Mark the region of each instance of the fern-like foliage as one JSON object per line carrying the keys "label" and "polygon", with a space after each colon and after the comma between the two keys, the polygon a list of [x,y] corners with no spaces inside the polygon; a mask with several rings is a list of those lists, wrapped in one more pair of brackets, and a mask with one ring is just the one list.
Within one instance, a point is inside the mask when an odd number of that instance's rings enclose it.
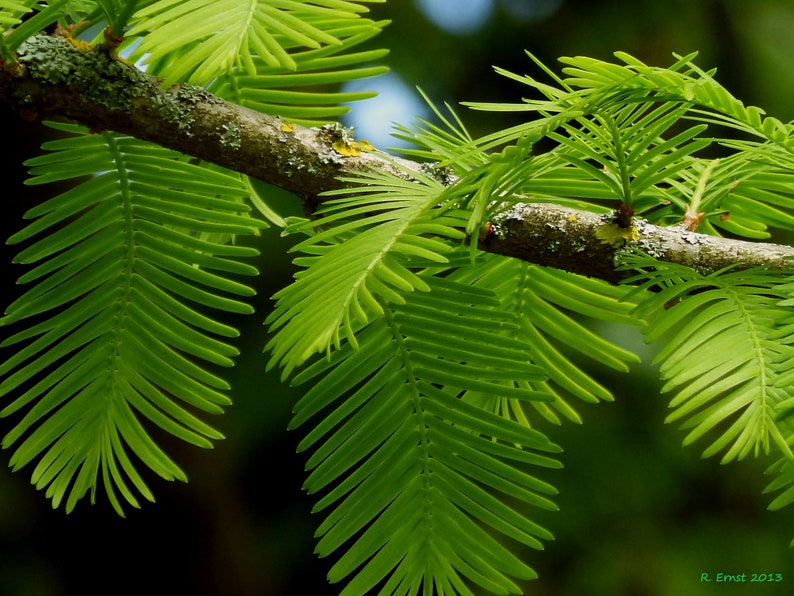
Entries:
{"label": "fern-like foliage", "polygon": [[630,104],[626,106],[618,104],[615,108],[597,109],[591,118],[576,119],[577,126],[566,123],[561,126],[561,132],[551,132],[547,137],[560,143],[559,156],[568,164],[582,170],[586,176],[603,184],[609,196],[616,197],[624,204],[641,213],[644,201],[656,206],[659,201],[658,197],[643,197],[661,181],[668,181],[689,165],[684,158],[710,144],[710,139],[695,138],[707,128],[705,124],[695,125],[666,139],[662,135],[674,126],[686,112],[686,108],[664,105]]}
{"label": "fern-like foliage", "polygon": [[347,1],[343,0],[282,0],[250,3],[238,0],[177,2],[170,0],[160,0],[150,4],[136,14],[136,24],[128,33],[132,37],[142,36],[132,56],[145,60],[150,71],[164,77],[166,85],[179,81],[208,87],[215,93],[239,104],[309,125],[327,122],[349,110],[343,103],[372,97],[368,92],[344,93],[327,90],[328,85],[384,73],[387,69],[381,65],[352,68],[356,65],[380,59],[386,52],[380,49],[351,53],[351,49],[375,36],[387,22],[376,22],[361,16],[369,10],[363,4],[382,0]]}
{"label": "fern-like foliage", "polygon": [[437,167],[426,175],[410,171],[411,179],[384,173],[363,173],[352,188],[336,192],[346,197],[325,202],[316,220],[293,224],[287,231],[310,235],[294,249],[303,252],[295,283],[276,294],[277,305],[269,320],[274,335],[267,347],[287,375],[319,352],[328,355],[297,374],[294,383],[317,382],[296,406],[293,428],[318,418],[300,449],[316,448],[307,465],[313,471],[305,485],[308,491],[328,490],[316,509],[340,502],[321,526],[318,553],[325,555],[352,541],[328,575],[333,582],[353,575],[343,593],[362,594],[378,586],[384,594],[436,590],[440,593],[471,593],[471,584],[498,594],[517,591],[513,578],[529,579],[534,572],[483,530],[489,527],[533,548],[552,536],[532,522],[526,510],[509,506],[513,499],[550,508],[550,503],[533,492],[552,494],[554,489],[521,471],[519,463],[553,465],[551,460],[527,453],[527,448],[553,451],[554,447],[533,428],[532,408],[554,424],[562,417],[579,420],[568,396],[594,402],[612,396],[563,351],[573,349],[622,371],[635,357],[588,331],[574,318],[578,315],[626,323],[632,304],[621,302],[628,291],[594,281],[584,283],[574,295],[571,277],[500,258],[473,255],[461,242],[471,214],[457,207],[469,191],[468,175],[479,173],[488,156],[470,154],[463,163],[452,159],[451,138],[468,136],[459,121],[445,120],[446,128],[420,122],[420,130],[402,129],[417,142],[416,152],[450,148],[449,175],[462,181],[447,187]]}
{"label": "fern-like foliage", "polygon": [[339,347],[343,338],[356,346],[356,331],[374,318],[383,315],[382,301],[405,302],[403,292],[428,291],[427,283],[413,271],[412,260],[419,259],[421,266],[448,262],[445,254],[453,249],[440,238],[462,239],[460,214],[445,204],[443,185],[431,177],[413,173],[417,182],[407,181],[393,174],[374,172],[362,174],[359,186],[352,191],[343,191],[349,197],[326,202],[320,212],[320,219],[293,226],[292,231],[307,231],[335,224],[311,236],[294,248],[310,254],[295,262],[308,268],[298,275],[295,283],[276,294],[277,305],[269,320],[272,330],[280,330],[267,346],[272,354],[271,364],[283,365],[285,376],[315,353]]}
{"label": "fern-like foliage", "polygon": [[[342,43],[340,31],[357,24],[360,14],[366,12],[361,0],[355,3],[342,0],[313,0],[309,1],[281,0],[266,2],[241,2],[237,0],[180,2],[173,0],[159,0],[138,11],[136,25],[129,33],[134,36],[143,31],[148,32],[139,49],[140,54],[149,54],[151,62],[164,67],[161,60],[168,59],[170,77],[167,81],[188,80],[195,84],[205,84],[220,72],[225,72],[236,60],[250,68],[254,57],[264,60],[267,64],[289,70],[297,70],[297,64],[289,51],[295,47],[319,48],[323,45],[338,45]],[[363,2],[376,2],[384,0],[363,0]]]}
{"label": "fern-like foliage", "polygon": [[[518,171],[526,182],[514,188],[513,194],[602,212],[620,202],[655,224],[679,223],[689,214],[703,213],[702,232],[718,234],[726,232],[752,238],[768,238],[767,226],[793,230],[788,188],[791,182],[792,127],[764,114],[760,108],[745,106],[713,78],[713,72],[705,72],[694,64],[695,54],[680,56],[668,68],[650,67],[628,54],[617,52],[622,65],[586,57],[560,58],[565,67],[561,77],[534,59],[555,84],[499,70],[501,74],[532,88],[543,97],[514,104],[468,103],[474,109],[529,112],[538,115],[526,123],[476,140],[478,150],[510,143],[498,156],[501,168],[489,168],[488,177],[503,176],[499,170],[515,179]],[[539,158],[530,154],[529,148],[542,137],[557,145]],[[716,160],[702,153],[711,144],[718,144],[730,152]],[[723,138],[725,130],[737,130],[746,140]],[[499,188],[500,180],[491,180],[490,187]],[[697,123],[684,129],[688,120]]]}
{"label": "fern-like foliage", "polygon": [[666,382],[663,391],[676,392],[669,406],[673,409],[666,421],[683,421],[682,427],[689,430],[684,440],[685,445],[709,434],[714,439],[703,453],[708,456],[724,451],[722,463],[751,454],[778,452],[780,457],[766,472],[777,475],[764,492],[782,491],[768,506],[774,511],[794,501],[794,456],[791,449],[794,439],[791,414],[794,409],[794,376],[790,367],[794,352],[791,286],[780,273],[766,270],[729,271],[703,275],[684,267],[660,263],[645,255],[633,255],[626,258],[626,266],[642,272],[633,280],[643,283],[639,286],[658,290],[637,309],[650,323],[647,341],[666,341],[656,358]]}
{"label": "fern-like foliage", "polygon": [[[794,502],[794,458],[782,456],[767,471],[768,475],[774,473],[779,476],[765,488],[765,493],[785,489],[769,504],[769,509],[776,510]],[[791,431],[792,415],[794,411],[794,400],[787,396],[779,402],[776,409],[776,422],[779,426],[789,429],[789,436],[794,435],[794,431]],[[780,284],[777,290],[786,294],[787,298],[777,303],[777,307],[790,309],[794,304],[794,282],[793,278],[788,278],[787,283]],[[794,383],[794,373],[788,369],[776,379],[776,386],[783,389],[791,387]],[[777,335],[789,339],[794,329],[789,323],[778,330]],[[787,442],[789,446],[794,442],[790,438]],[[794,547],[794,538],[789,546]]]}
{"label": "fern-like foliage", "polygon": [[234,67],[228,70],[226,75],[215,80],[210,86],[212,92],[238,104],[263,112],[273,114],[305,126],[313,126],[331,121],[348,112],[350,108],[344,104],[373,97],[375,92],[326,90],[331,86],[353,80],[381,75],[388,71],[384,65],[363,65],[379,60],[386,54],[386,50],[349,51],[378,34],[383,23],[372,24],[368,22],[357,25],[341,44],[292,53],[297,72],[290,71],[286,72],[279,66],[272,66],[261,60],[255,60],[249,68]]}
{"label": "fern-like foliage", "polygon": [[315,426],[301,443],[299,449],[316,448],[306,464],[312,471],[304,486],[311,493],[326,489],[315,511],[335,506],[319,527],[317,551],[322,557],[351,542],[329,573],[331,582],[353,575],[342,594],[364,594],[380,584],[381,594],[404,594],[436,588],[437,593],[472,594],[471,583],[498,594],[519,591],[511,578],[532,579],[534,572],[484,529],[490,528],[528,547],[541,548],[540,539],[551,539],[551,534],[530,520],[520,503],[554,509],[547,497],[555,492],[551,486],[531,475],[534,467],[559,467],[547,454],[559,451],[542,434],[470,403],[465,395],[530,402],[551,399],[528,384],[543,381],[543,370],[526,360],[527,343],[511,337],[516,328],[490,291],[431,276],[420,276],[426,286],[407,300],[381,304],[382,315],[357,333],[357,347],[348,341],[327,360],[321,359],[296,376],[295,383],[315,382],[297,405],[291,427],[296,427],[317,416]]}
{"label": "fern-like foliage", "polygon": [[[529,264],[518,260],[484,256],[478,266],[459,268],[450,278],[492,290],[500,301],[501,309],[516,325],[514,336],[522,339],[528,347],[527,357],[544,370],[549,379],[529,385],[534,389],[553,396],[555,400],[532,402],[532,406],[550,423],[560,424],[559,415],[578,424],[581,420],[575,409],[567,400],[571,396],[589,403],[612,399],[612,393],[583,369],[583,360],[590,359],[619,371],[628,372],[631,364],[639,361],[636,355],[607,341],[588,328],[586,322],[601,321],[625,325],[636,324],[638,320],[631,316],[632,304],[628,299],[629,289],[611,286],[599,280],[583,279],[561,271]],[[531,421],[524,409],[514,400],[503,398],[491,403],[492,410],[529,426]]]}
{"label": "fern-like foliage", "polygon": [[15,469],[37,460],[31,479],[38,488],[45,488],[55,507],[65,499],[67,512],[90,489],[92,499],[101,482],[116,510],[122,513],[122,501],[138,507],[137,493],[151,500],[152,496],[136,466],[136,459],[165,479],[186,479],[184,472],[157,446],[144,421],[188,442],[207,448],[222,435],[197,417],[197,412],[220,413],[229,402],[227,383],[208,369],[207,365],[229,366],[238,350],[219,338],[235,337],[238,332],[201,312],[208,307],[243,314],[252,308],[237,298],[251,296],[254,291],[231,277],[256,274],[256,269],[239,260],[258,254],[255,249],[228,243],[230,236],[252,234],[260,226],[241,199],[247,194],[238,177],[191,164],[185,156],[115,133],[90,134],[72,125],[56,126],[72,136],[45,144],[48,154],[30,160],[33,185],[90,176],[87,180],[29,210],[25,217],[34,221],[8,240],[12,245],[38,238],[20,252],[15,261],[32,267],[18,281],[32,286],[8,308],[0,323],[6,327],[27,320],[29,325],[1,342],[8,356],[0,367],[0,395],[13,396],[0,415],[25,414],[3,440],[3,447],[16,446],[10,462]]}
{"label": "fern-like foliage", "polygon": [[[37,284],[9,307],[3,324],[29,325],[6,339],[3,345],[16,351],[0,368],[2,394],[15,397],[1,413],[28,412],[2,444],[17,447],[11,462],[15,469],[39,458],[33,482],[70,511],[81,496],[103,485],[119,513],[125,501],[137,507],[137,494],[153,498],[132,461],[136,458],[165,479],[186,477],[156,444],[140,421],[145,418],[180,438],[207,448],[221,435],[197,417],[198,411],[221,413],[228,386],[212,367],[230,365],[237,350],[222,340],[238,334],[206,310],[250,312],[252,308],[237,299],[253,292],[232,277],[257,273],[244,259],[257,253],[253,248],[234,245],[235,236],[253,234],[262,224],[250,216],[246,198],[273,221],[280,221],[243,177],[109,131],[93,137],[75,128],[58,126],[73,137],[47,145],[51,153],[31,161],[34,184],[90,176],[88,180],[27,213],[34,221],[9,242],[36,241],[20,253],[18,262],[38,265],[19,280]],[[242,3],[102,2],[0,2],[1,53],[12,64],[15,50],[28,36],[56,22],[77,43],[107,44],[126,35],[124,54],[134,61],[146,56],[149,70],[172,82],[199,82],[245,105],[308,123],[324,122],[348,109],[338,104],[371,95],[323,92],[322,85],[385,72],[385,67],[354,68],[383,55],[383,51],[351,52],[385,25],[362,17],[365,4],[332,0],[261,2],[246,19],[241,16]],[[265,89],[274,86],[311,86],[312,92]],[[211,35],[201,35],[203,26],[212,27]]]}
{"label": "fern-like foliage", "polygon": [[726,449],[722,462],[761,452],[769,453],[771,444],[789,459],[794,459],[789,444],[794,438],[789,427],[779,425],[778,415],[791,405],[794,392],[792,388],[790,364],[794,355],[794,337],[790,332],[794,323],[794,314],[783,301],[788,296],[779,273],[764,270],[730,271],[704,275],[679,265],[662,264],[647,256],[627,257],[627,266],[643,272],[632,281],[641,281],[640,289],[654,288],[658,290],[638,307],[638,313],[650,322],[646,335],[648,342],[664,338],[665,344],[656,356],[665,384],[662,391],[676,391],[667,421],[685,420],[683,427],[690,430],[684,441],[686,445],[712,431],[717,437],[705,451],[705,457]]}

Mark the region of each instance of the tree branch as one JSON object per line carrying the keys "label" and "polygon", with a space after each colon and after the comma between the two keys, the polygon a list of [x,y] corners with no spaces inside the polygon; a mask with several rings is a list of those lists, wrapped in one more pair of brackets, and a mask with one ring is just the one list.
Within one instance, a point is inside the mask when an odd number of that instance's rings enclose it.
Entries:
{"label": "tree branch", "polygon": [[384,160],[365,153],[355,157],[345,157],[333,149],[333,144],[348,134],[341,127],[331,126],[313,129],[292,125],[278,118],[229,103],[195,86],[179,85],[163,90],[159,80],[117,60],[100,51],[82,51],[63,38],[37,34],[22,45],[18,52],[19,68],[0,70],[0,97],[22,116],[29,119],[66,118],[88,126],[93,130],[111,130],[155,143],[260,179],[293,192],[305,200],[314,201],[320,192],[342,186],[337,176],[348,175],[367,166],[384,167]]}
{"label": "tree branch", "polygon": [[[526,203],[515,205],[493,218],[491,233],[478,244],[485,250],[605,280],[615,283],[632,275],[632,271],[623,271],[615,269],[625,248],[613,246],[599,238],[599,231],[612,222],[610,217],[545,203]],[[786,245],[742,241],[695,233],[678,226],[660,227],[635,217],[636,238],[627,242],[626,247],[635,247],[660,260],[686,265],[704,273],[715,271],[731,265],[741,269],[762,266],[781,269],[792,266],[792,262],[785,257],[794,258],[794,247]]]}
{"label": "tree branch", "polygon": [[[392,164],[397,160],[412,169],[420,169],[420,164],[372,152],[358,152],[347,130],[336,125],[309,129],[225,101],[199,88],[181,84],[164,90],[159,80],[96,50],[82,51],[61,37],[35,35],[18,49],[18,63],[0,70],[0,97],[25,119],[68,118],[96,130],[106,129],[135,136],[251,176],[295,193],[311,211],[321,199],[319,193],[344,186],[339,178],[367,168],[383,169],[406,175]],[[620,249],[600,240],[599,231],[608,222],[602,216],[543,203],[517,205],[495,218],[492,230],[479,244],[484,250],[615,282],[626,276],[614,266]],[[638,239],[630,242],[658,258],[712,272],[727,265],[784,267],[784,257],[794,257],[794,247],[738,241],[702,235],[676,228],[662,228],[637,221]]]}

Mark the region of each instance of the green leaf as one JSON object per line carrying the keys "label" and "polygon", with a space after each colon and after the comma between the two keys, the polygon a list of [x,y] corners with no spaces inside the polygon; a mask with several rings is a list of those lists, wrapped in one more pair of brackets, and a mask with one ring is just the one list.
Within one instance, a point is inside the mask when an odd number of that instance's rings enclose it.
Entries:
{"label": "green leaf", "polygon": [[[542,434],[461,398],[472,392],[497,398],[511,393],[506,379],[519,378],[540,382],[544,374],[527,359],[528,343],[511,335],[517,328],[491,291],[436,276],[422,275],[427,291],[411,293],[404,303],[382,302],[382,313],[357,332],[356,346],[347,341],[327,359],[318,359],[295,378],[295,383],[311,383],[311,387],[297,403],[291,429],[315,421],[298,450],[314,450],[306,465],[311,472],[304,486],[309,493],[325,491],[314,511],[329,511],[318,529],[317,553],[322,557],[347,546],[328,574],[331,582],[347,579],[343,594],[365,594],[377,584],[430,589],[432,585],[449,584],[459,593],[471,593],[471,586],[498,592],[516,591],[513,578],[530,579],[536,574],[510,550],[499,534],[536,549],[553,536],[508,499],[554,511],[555,507],[548,497],[557,491],[531,474],[533,467],[560,467],[550,455],[560,450]],[[526,400],[546,399],[545,394],[522,388]]]}
{"label": "green leaf", "polygon": [[300,261],[312,265],[297,274],[295,283],[276,293],[277,305],[267,321],[276,333],[266,347],[272,354],[270,367],[278,363],[283,366],[285,376],[315,353],[339,347],[344,338],[355,345],[357,330],[383,313],[381,300],[402,302],[404,292],[427,291],[428,285],[414,270],[413,262],[419,259],[423,266],[428,262],[446,262],[445,254],[452,249],[447,243],[426,237],[428,231],[449,239],[463,239],[463,234],[453,226],[462,223],[450,216],[450,211],[444,207],[443,186],[432,178],[421,177],[417,182],[409,182],[395,175],[374,172],[362,175],[349,197],[325,202],[319,219],[303,226],[313,234],[293,249],[320,253]]}
{"label": "green leaf", "polygon": [[[613,400],[611,392],[584,370],[583,360],[593,360],[619,371],[628,372],[630,364],[638,362],[636,355],[599,337],[581,317],[619,324],[639,324],[631,315],[632,303],[626,300],[628,290],[611,286],[598,280],[584,278],[556,270],[532,265],[515,260],[489,257],[482,260],[479,267],[463,269],[453,275],[454,279],[471,281],[496,293],[504,310],[513,316],[518,329],[517,333],[529,347],[528,358],[548,374],[548,381],[529,384],[533,389],[553,396],[552,403],[532,402],[533,407],[550,422],[559,423],[559,415],[578,423],[581,419],[566,399],[569,395],[591,403],[601,400]],[[528,424],[525,414],[513,404],[493,402],[493,408]]]}
{"label": "green leaf", "polygon": [[[143,36],[133,56],[145,59],[154,73],[164,76],[166,85],[181,81],[203,86],[239,67],[249,76],[273,74],[280,76],[286,71],[300,72],[335,67],[332,61],[325,66],[316,61],[338,51],[344,51],[378,33],[385,22],[377,23],[360,16],[368,10],[363,4],[381,0],[359,0],[355,2],[331,2],[327,0],[279,0],[275,2],[241,2],[237,0],[176,2],[172,0],[161,0],[147,4],[135,14],[136,23],[129,32],[129,36]],[[378,54],[368,53],[352,61],[373,59]],[[336,74],[336,80],[350,80],[347,76]]]}
{"label": "green leaf", "polygon": [[793,458],[786,435],[790,432],[775,421],[778,408],[791,399],[791,386],[784,383],[794,352],[791,335],[781,334],[780,329],[790,329],[794,321],[791,310],[780,304],[786,293],[778,273],[759,269],[702,275],[680,265],[658,262],[647,256],[637,255],[628,258],[627,266],[642,272],[631,280],[640,284],[640,288],[662,288],[660,292],[648,295],[635,312],[649,322],[648,341],[664,338],[665,344],[655,359],[666,382],[662,391],[676,393],[670,405],[673,410],[666,421],[685,420],[682,427],[690,430],[684,441],[686,445],[709,433],[717,436],[703,454],[707,457],[725,449],[722,462],[743,458],[750,453],[769,452],[772,445],[787,457]]}
{"label": "green leaf", "polygon": [[[251,309],[235,297],[252,295],[254,290],[228,276],[254,276],[257,270],[239,260],[256,255],[256,250],[225,243],[235,235],[255,233],[261,224],[248,215],[249,208],[241,200],[248,192],[239,177],[187,161],[185,156],[115,133],[88,134],[79,127],[58,125],[73,136],[46,144],[47,154],[29,161],[33,184],[83,177],[89,171],[100,172],[25,214],[32,221],[8,241],[14,243],[29,242],[16,259],[34,266],[19,280],[32,286],[8,307],[0,324],[22,328],[2,341],[3,348],[13,351],[0,366],[0,395],[11,398],[0,415],[24,414],[3,440],[3,447],[16,447],[10,462],[15,470],[38,459],[32,478],[38,488],[45,488],[55,507],[64,502],[68,512],[90,491],[92,502],[100,481],[116,511],[123,513],[121,498],[134,507],[140,506],[128,482],[147,500],[153,498],[134,466],[133,458],[165,479],[185,479],[185,475],[149,434],[152,426],[205,449],[222,435],[197,417],[200,412],[219,413],[228,403],[228,384],[209,369],[230,366],[238,349],[212,336],[235,337],[238,332],[205,314],[207,307],[239,312]],[[162,184],[161,172],[168,172],[168,186]]]}

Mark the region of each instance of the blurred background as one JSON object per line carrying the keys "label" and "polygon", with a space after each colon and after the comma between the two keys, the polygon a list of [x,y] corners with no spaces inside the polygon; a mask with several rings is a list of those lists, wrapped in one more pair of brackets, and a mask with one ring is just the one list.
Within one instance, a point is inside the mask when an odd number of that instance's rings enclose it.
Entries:
{"label": "blurred background", "polygon": [[[0,595],[71,596],[86,594],[277,595],[338,593],[324,578],[332,562],[313,557],[313,533],[320,520],[309,512],[313,501],[301,491],[305,455],[294,453],[301,435],[284,431],[298,393],[265,371],[263,321],[270,307],[269,296],[290,281],[293,269],[285,252],[291,242],[272,229],[263,235],[257,315],[233,321],[241,330],[239,363],[230,373],[235,405],[212,423],[228,437],[209,452],[163,440],[163,445],[189,475],[189,484],[150,481],[158,501],[119,519],[100,494],[94,507],[83,501],[70,516],[56,509],[28,483],[30,470],[0,472]],[[717,460],[699,458],[705,442],[681,449],[682,432],[663,423],[668,397],[660,396],[651,354],[637,331],[604,327],[601,332],[644,357],[628,376],[593,368],[593,374],[615,391],[616,402],[578,406],[583,426],[539,427],[564,448],[562,471],[549,471],[543,478],[558,487],[560,513],[539,512],[534,518],[557,536],[542,552],[528,552],[528,561],[541,577],[525,586],[528,595],[694,596],[712,594],[794,594],[794,555],[787,545],[794,536],[794,509],[767,512],[765,458],[720,466]],[[430,116],[415,89],[419,85],[435,102],[518,101],[526,89],[492,72],[495,65],[517,73],[537,72],[523,50],[529,50],[552,67],[560,55],[588,55],[607,60],[616,49],[628,52],[648,63],[663,66],[673,63],[672,53],[700,52],[698,65],[718,68],[717,79],[746,103],[758,105],[786,122],[794,118],[794,3],[788,0],[426,0],[395,0],[371,7],[373,15],[393,22],[373,45],[390,48],[391,74],[364,83],[382,95],[355,107],[346,122],[380,148],[400,145],[388,136],[390,121],[408,125],[415,115]],[[3,239],[20,227],[20,214],[52,191],[23,187],[22,159],[36,155],[44,133],[37,123],[22,122],[2,107],[0,129],[12,157],[2,160]],[[514,123],[508,116],[466,111],[458,111],[474,136]],[[3,305],[18,293],[12,282],[20,274],[9,263],[15,251],[2,245]],[[752,573],[782,573],[782,583],[749,584]],[[716,584],[719,573],[747,574],[748,583]],[[10,453],[0,451],[0,461],[7,464]],[[4,433],[14,421],[0,421]]]}

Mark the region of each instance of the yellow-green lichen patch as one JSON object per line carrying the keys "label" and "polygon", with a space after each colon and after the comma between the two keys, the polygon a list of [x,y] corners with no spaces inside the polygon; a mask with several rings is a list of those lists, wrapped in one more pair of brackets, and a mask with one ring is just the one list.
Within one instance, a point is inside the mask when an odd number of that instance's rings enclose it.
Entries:
{"label": "yellow-green lichen patch", "polygon": [[66,84],[79,86],[83,94],[91,101],[112,109],[127,109],[132,100],[147,93],[148,80],[144,74],[133,68],[113,59],[106,53],[94,50],[83,51],[65,39],[41,34],[33,36],[20,45],[17,52],[19,62],[31,77],[53,85]]}

